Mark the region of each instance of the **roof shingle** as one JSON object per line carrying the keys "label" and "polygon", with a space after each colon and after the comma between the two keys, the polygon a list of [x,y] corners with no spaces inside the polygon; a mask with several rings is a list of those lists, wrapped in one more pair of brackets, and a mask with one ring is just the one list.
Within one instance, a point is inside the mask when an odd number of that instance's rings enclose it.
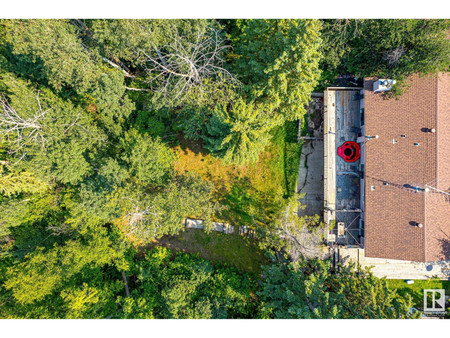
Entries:
{"label": "roof shingle", "polygon": [[[416,261],[431,261],[450,259],[450,201],[447,196],[434,190],[417,192],[413,187],[425,188],[426,185],[446,191],[450,186],[450,76],[441,74],[438,78],[431,76],[421,77],[414,75],[409,78],[409,89],[398,99],[386,99],[383,93],[373,93],[373,79],[365,79],[365,135],[379,135],[378,139],[369,140],[365,145],[365,256]],[[436,129],[435,133],[427,132],[432,128]],[[422,228],[415,225],[422,223]]]}

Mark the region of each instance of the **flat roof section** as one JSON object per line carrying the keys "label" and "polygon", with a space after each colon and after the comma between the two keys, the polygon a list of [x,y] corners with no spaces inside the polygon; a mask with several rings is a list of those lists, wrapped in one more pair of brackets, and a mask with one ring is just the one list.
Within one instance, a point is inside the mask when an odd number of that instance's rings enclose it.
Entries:
{"label": "flat roof section", "polygon": [[[344,89],[334,89],[328,88],[324,94],[324,179],[324,219],[327,224],[336,221],[335,228],[331,230],[331,234],[336,234],[337,243],[347,245],[360,245],[360,224],[361,214],[360,191],[360,159],[353,162],[347,162],[337,154],[338,148],[348,141],[356,141],[361,131],[360,88]],[[344,234],[338,231],[338,227],[344,228]]]}

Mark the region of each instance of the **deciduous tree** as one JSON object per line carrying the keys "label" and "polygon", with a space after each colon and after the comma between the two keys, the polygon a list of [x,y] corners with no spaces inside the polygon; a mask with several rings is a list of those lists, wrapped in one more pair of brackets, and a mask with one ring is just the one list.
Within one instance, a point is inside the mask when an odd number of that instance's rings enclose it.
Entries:
{"label": "deciduous tree", "polygon": [[146,243],[153,239],[161,237],[165,235],[175,235],[184,228],[184,218],[189,217],[196,217],[204,220],[206,227],[210,226],[210,223],[216,212],[220,212],[223,208],[219,203],[213,201],[213,188],[211,183],[193,175],[187,175],[179,177],[167,184],[164,189],[151,192],[146,192],[138,187],[132,185],[116,191],[111,198],[111,203],[118,205],[122,216],[118,223],[121,228],[127,236],[136,243]]}
{"label": "deciduous tree", "polygon": [[66,281],[88,264],[93,264],[100,266],[109,263],[114,259],[116,255],[108,239],[98,235],[97,238],[93,240],[87,245],[83,244],[78,241],[70,241],[61,246],[57,246],[47,251],[41,248],[27,255],[23,262],[8,270],[8,278],[5,284],[6,289],[11,289],[16,300],[23,304],[31,303],[42,299],[53,292],[56,288]]}
{"label": "deciduous tree", "polygon": [[323,45],[323,53],[324,57],[321,63],[321,68],[325,70],[329,81],[340,74],[352,74],[359,77],[376,76],[382,78],[390,78],[395,79],[400,83],[408,76],[414,73],[425,74],[448,71],[450,62],[450,42],[447,37],[450,24],[449,20],[431,19],[339,19],[337,20],[324,20],[323,36],[325,41]]}

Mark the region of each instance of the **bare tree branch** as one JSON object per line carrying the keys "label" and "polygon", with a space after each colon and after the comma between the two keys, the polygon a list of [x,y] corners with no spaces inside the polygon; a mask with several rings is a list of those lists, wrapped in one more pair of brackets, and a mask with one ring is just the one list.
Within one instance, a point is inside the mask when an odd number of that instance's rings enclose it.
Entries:
{"label": "bare tree branch", "polygon": [[[82,20],[78,19],[71,19],[70,22],[71,23],[75,26],[95,43],[98,43],[96,39],[94,38],[94,34],[86,25]],[[113,67],[123,71],[125,77],[127,77],[134,78],[134,77],[130,72],[128,68],[119,60],[118,59],[116,63],[105,57],[101,56],[101,59],[108,64]],[[84,49],[84,50],[88,51],[89,50],[88,46],[87,46],[83,43],[82,45]]]}
{"label": "bare tree branch", "polygon": [[63,123],[59,122],[59,117],[49,115],[51,108],[44,110],[39,97],[39,93],[37,93],[36,98],[38,109],[31,117],[26,117],[22,114],[17,112],[10,104],[4,94],[0,96],[0,138],[7,142],[9,155],[16,157],[15,163],[10,164],[14,166],[27,156],[28,147],[37,147],[44,151],[46,150],[49,144],[49,140],[66,135],[76,126],[87,134],[91,135],[93,134],[79,123],[81,113],[70,117],[70,121]]}
{"label": "bare tree branch", "polygon": [[224,45],[224,40],[220,35],[218,30],[211,28],[205,31],[198,31],[194,42],[190,41],[178,32],[173,36],[170,43],[160,48],[154,47],[154,50],[146,51],[140,51],[145,58],[146,66],[145,70],[149,76],[149,81],[152,91],[162,93],[167,100],[171,103],[187,94],[193,87],[202,89],[204,85],[205,80],[213,78],[239,85],[239,81],[229,72],[223,66],[224,61],[222,56],[230,46]]}
{"label": "bare tree branch", "polygon": [[298,202],[295,200],[289,204],[279,219],[279,230],[281,237],[285,239],[287,244],[287,249],[292,259],[295,261],[301,257],[306,258],[313,258],[315,257],[322,258],[324,254],[323,249],[323,241],[326,229],[323,223],[319,222],[319,218],[316,216],[308,216],[298,217]]}
{"label": "bare tree branch", "polygon": [[408,50],[403,46],[399,46],[395,48],[390,50],[383,53],[383,58],[387,63],[389,66],[394,67],[399,64],[400,60],[406,52]]}
{"label": "bare tree branch", "polygon": [[[48,127],[44,124],[43,119],[50,109],[44,111],[40,103],[39,94],[37,94],[37,100],[39,108],[35,115],[29,118],[22,118],[9,103],[4,95],[0,95],[0,104],[1,108],[0,115],[0,137],[4,139],[14,139],[11,143],[11,152],[14,154],[18,153],[24,146],[28,142],[34,143],[43,149],[46,148],[48,142],[45,136],[45,128]],[[15,138],[11,137],[15,134]]]}
{"label": "bare tree branch", "polygon": [[102,60],[106,62],[113,67],[123,71],[125,77],[128,77],[133,78],[135,77],[128,72],[121,66],[102,56],[101,55]]}

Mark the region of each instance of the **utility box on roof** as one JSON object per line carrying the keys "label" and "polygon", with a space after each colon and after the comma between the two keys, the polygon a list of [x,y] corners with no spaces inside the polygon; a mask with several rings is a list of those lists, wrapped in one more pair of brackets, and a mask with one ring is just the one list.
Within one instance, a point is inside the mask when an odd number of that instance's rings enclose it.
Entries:
{"label": "utility box on roof", "polygon": [[345,236],[345,223],[343,222],[339,222],[337,223],[338,231],[338,238],[344,238]]}
{"label": "utility box on roof", "polygon": [[396,80],[388,79],[380,79],[378,80],[373,82],[373,91],[376,92],[380,92],[389,91],[396,82]]}
{"label": "utility box on roof", "polygon": [[334,234],[328,233],[327,238],[327,243],[332,243],[336,242],[336,235]]}

